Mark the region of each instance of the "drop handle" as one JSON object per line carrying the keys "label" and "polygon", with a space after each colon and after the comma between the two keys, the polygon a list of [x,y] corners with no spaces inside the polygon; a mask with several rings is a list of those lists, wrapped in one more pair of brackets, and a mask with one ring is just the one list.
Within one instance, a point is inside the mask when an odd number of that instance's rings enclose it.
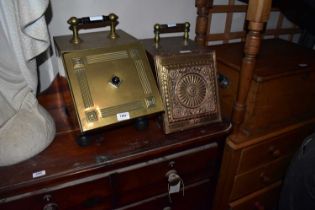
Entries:
{"label": "drop handle", "polygon": [[181,177],[178,175],[176,170],[172,169],[173,170],[169,170],[166,174],[167,175],[165,175],[168,181],[168,184],[172,186],[176,185],[177,184],[182,181]]}
{"label": "drop handle", "polygon": [[257,210],[265,210],[264,206],[259,202],[255,202],[254,205],[254,209]]}
{"label": "drop handle", "polygon": [[277,158],[280,157],[281,153],[280,150],[273,146],[272,145],[269,149],[269,153],[271,154],[273,158]]}
{"label": "drop handle", "polygon": [[270,178],[269,177],[264,174],[266,173],[262,173],[260,174],[260,178],[262,182],[262,183],[267,184],[270,182]]}
{"label": "drop handle", "polygon": [[52,201],[52,196],[48,194],[49,195],[45,195],[43,198],[43,200],[47,202],[43,208],[43,210],[57,210],[59,209],[57,204],[53,202]]}
{"label": "drop handle", "polygon": [[58,205],[55,203],[50,203],[46,204],[43,208],[43,210],[58,210]]}
{"label": "drop handle", "polygon": [[168,184],[168,188],[169,202],[172,203],[171,194],[175,193],[179,193],[181,189],[184,197],[184,183],[181,177],[180,177],[175,169],[170,169],[165,175],[166,179],[167,177]]}

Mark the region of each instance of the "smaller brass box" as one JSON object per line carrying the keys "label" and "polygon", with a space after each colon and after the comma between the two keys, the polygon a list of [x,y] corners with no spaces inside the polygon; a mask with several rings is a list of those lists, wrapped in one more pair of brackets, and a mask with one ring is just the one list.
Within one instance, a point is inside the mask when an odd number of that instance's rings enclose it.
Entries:
{"label": "smaller brass box", "polygon": [[97,32],[82,34],[80,36],[80,42],[75,44],[70,41],[73,36],[60,36],[54,38],[56,47],[64,66],[73,101],[74,106],[81,131],[84,132],[123,121],[164,111],[163,110],[163,104],[151,69],[144,49],[138,40],[121,30],[117,30],[117,34],[119,38],[112,39],[108,38],[110,32]]}
{"label": "smaller brass box", "polygon": [[210,123],[221,121],[221,115],[219,103],[218,90],[216,77],[215,56],[214,52],[202,52],[198,53],[181,53],[169,55],[157,55],[155,58],[156,70],[159,86],[165,107],[164,122],[164,127],[165,133],[169,133]]}
{"label": "smaller brass box", "polygon": [[[158,83],[165,109],[164,118],[163,120],[165,133],[170,133],[207,124],[222,121],[219,101],[215,52],[204,47],[199,46],[194,42],[188,38],[189,24],[185,23],[174,26],[155,24],[154,29],[155,35],[154,39],[149,39],[141,40],[146,50],[152,67],[155,71]],[[158,34],[163,33],[181,32],[185,32],[183,37],[168,37],[160,38]]]}

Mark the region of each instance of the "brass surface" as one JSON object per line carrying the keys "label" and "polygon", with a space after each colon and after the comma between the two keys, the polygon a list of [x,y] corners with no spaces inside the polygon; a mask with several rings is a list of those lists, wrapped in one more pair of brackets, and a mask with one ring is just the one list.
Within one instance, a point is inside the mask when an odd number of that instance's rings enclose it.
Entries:
{"label": "brass surface", "polygon": [[158,83],[165,108],[164,119],[164,127],[165,133],[169,133],[214,122],[221,121],[220,106],[219,107],[218,86],[216,76],[216,69],[215,52],[201,52],[199,53],[189,53],[166,55],[158,55],[155,57],[156,71],[158,79]]}
{"label": "brass surface", "polygon": [[55,41],[57,49],[63,60],[68,81],[81,130],[83,132],[97,128],[117,123],[122,121],[163,111],[163,104],[151,69],[144,50],[141,44],[134,38],[118,29],[119,38],[113,39],[107,38],[112,32],[98,32],[86,34],[82,34],[81,38],[83,41],[78,44],[74,44],[69,41],[69,36],[56,37]]}
{"label": "brass surface", "polygon": [[110,28],[110,33],[108,37],[112,39],[114,39],[119,38],[118,34],[116,32],[116,28],[118,16],[112,13],[109,15],[109,19],[111,23]]}
{"label": "brass surface", "polygon": [[81,41],[79,37],[78,29],[78,25],[79,23],[77,18],[76,17],[72,17],[66,22],[70,25],[70,29],[71,29],[73,34],[71,40],[72,43],[75,44],[79,44]]}

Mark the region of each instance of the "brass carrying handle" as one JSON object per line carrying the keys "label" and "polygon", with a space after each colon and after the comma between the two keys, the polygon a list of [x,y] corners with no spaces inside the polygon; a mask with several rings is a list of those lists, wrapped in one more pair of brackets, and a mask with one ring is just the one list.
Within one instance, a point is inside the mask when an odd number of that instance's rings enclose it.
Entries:
{"label": "brass carrying handle", "polygon": [[101,15],[103,16],[85,17],[79,18],[75,17],[71,17],[67,22],[70,26],[71,31],[72,30],[73,34],[72,38],[70,41],[74,44],[78,44],[82,41],[79,36],[79,30],[82,29],[86,29],[103,27],[110,26],[110,32],[109,37],[110,39],[114,39],[118,38],[118,36],[116,32],[116,27],[118,23],[118,16],[113,13],[112,13],[107,16]]}
{"label": "brass carrying handle", "polygon": [[183,37],[186,42],[189,38],[190,24],[189,22],[184,22],[186,23],[167,24],[158,24],[158,23],[154,25],[154,41],[155,43],[159,43],[160,39],[160,34],[169,33],[173,33],[184,32],[184,36]]}

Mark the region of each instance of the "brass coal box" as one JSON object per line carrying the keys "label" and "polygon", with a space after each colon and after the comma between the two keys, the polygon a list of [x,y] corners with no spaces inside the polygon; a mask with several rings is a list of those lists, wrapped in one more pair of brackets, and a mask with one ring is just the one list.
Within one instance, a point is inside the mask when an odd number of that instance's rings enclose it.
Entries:
{"label": "brass coal box", "polygon": [[[75,110],[81,131],[84,132],[97,128],[140,117],[163,111],[163,104],[145,51],[139,41],[135,38],[121,30],[114,31],[86,33],[78,35],[77,31],[73,29],[73,36],[59,36],[54,38],[56,48],[63,63],[71,93]],[[76,19],[70,21],[75,23]]]}
{"label": "brass coal box", "polygon": [[[190,128],[221,121],[221,116],[218,92],[216,61],[215,51],[199,47],[193,41],[188,39],[189,23],[183,23],[172,26],[155,24],[154,29],[155,35],[154,39],[146,39],[142,41],[147,51],[152,67],[155,68],[155,72],[165,109],[163,120],[165,133],[170,133],[183,130]],[[184,31],[184,37],[171,37],[159,38],[162,28],[166,33]]]}

